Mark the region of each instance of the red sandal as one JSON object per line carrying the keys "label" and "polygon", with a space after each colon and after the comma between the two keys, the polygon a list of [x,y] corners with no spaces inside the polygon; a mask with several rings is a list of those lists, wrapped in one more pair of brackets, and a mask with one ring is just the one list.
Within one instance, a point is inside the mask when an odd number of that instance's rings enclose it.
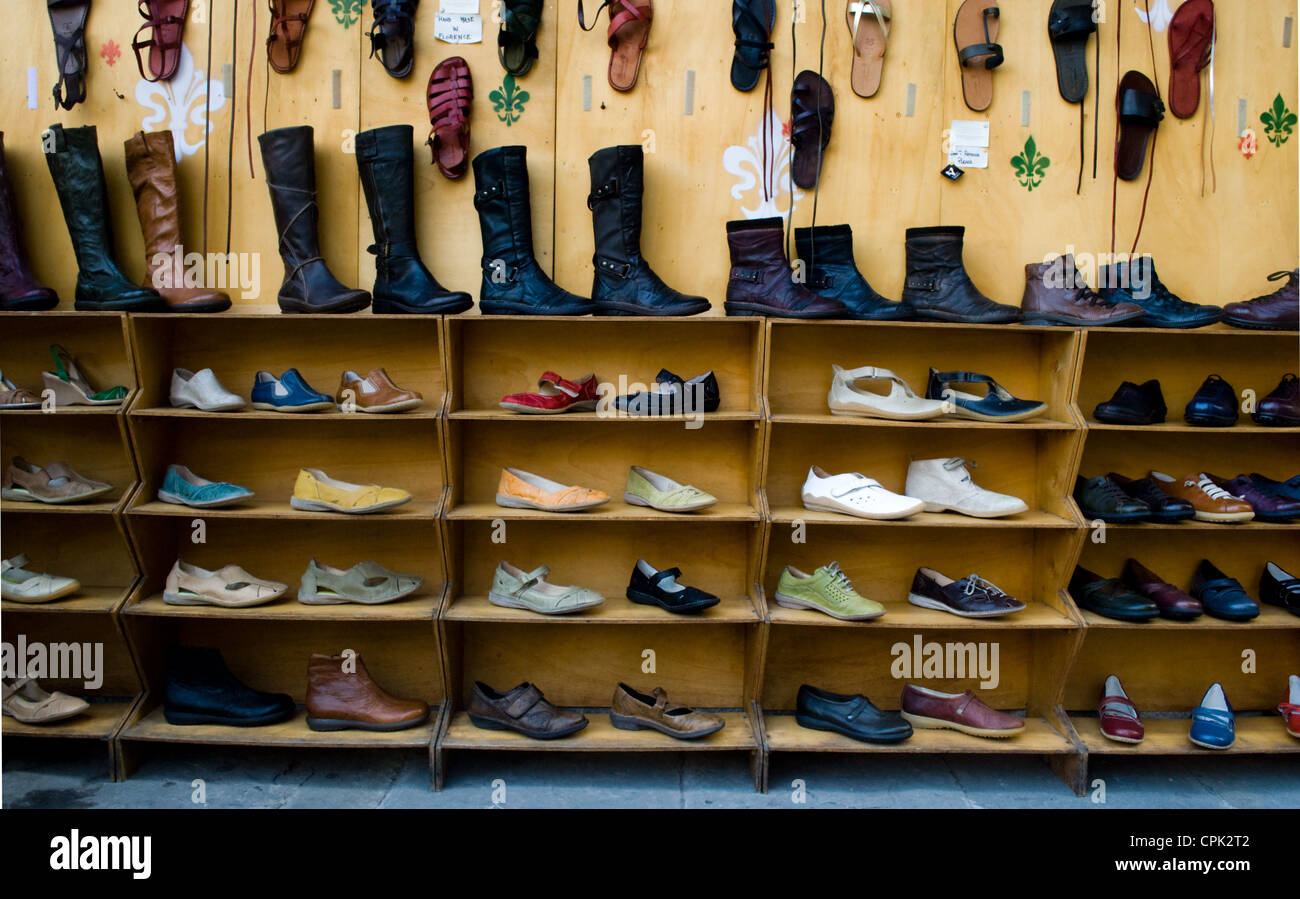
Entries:
{"label": "red sandal", "polygon": [[612,49],[608,72],[608,80],[611,87],[620,92],[630,91],[636,84],[643,52],[647,44],[654,14],[652,0],[603,0],[597,10],[590,28],[586,26],[582,0],[578,2],[579,25],[585,31],[593,30],[602,10],[609,8],[608,44]]}
{"label": "red sandal", "polygon": [[427,89],[427,104],[432,128],[427,143],[432,149],[432,161],[446,178],[455,180],[464,176],[468,167],[470,138],[470,114],[473,91],[472,79],[468,65],[462,57],[451,57],[439,63],[430,76]]}
{"label": "red sandal", "polygon": [[[150,82],[170,80],[177,71],[181,56],[184,25],[189,11],[189,0],[138,0],[138,11],[146,21],[137,32],[132,43],[141,77]],[[149,51],[147,68],[141,53],[147,47]],[[151,33],[147,39],[141,39],[141,34],[147,30]]]}

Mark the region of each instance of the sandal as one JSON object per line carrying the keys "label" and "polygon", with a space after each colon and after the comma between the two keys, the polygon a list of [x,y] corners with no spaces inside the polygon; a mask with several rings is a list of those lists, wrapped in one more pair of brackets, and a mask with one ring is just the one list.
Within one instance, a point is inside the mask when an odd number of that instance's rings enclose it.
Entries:
{"label": "sandal", "polygon": [[521,77],[528,74],[538,57],[536,38],[540,27],[543,8],[542,0],[502,0],[501,15],[502,24],[498,34],[498,53],[501,64],[508,73]]}
{"label": "sandal", "polygon": [[733,0],[733,31],[735,35],[735,48],[731,70],[731,83],[737,90],[748,92],[757,86],[761,72],[766,70],[770,73],[770,53],[774,46],[771,40],[771,33],[775,25],[776,15],[776,0]]}
{"label": "sandal", "polygon": [[1054,0],[1049,14],[1048,29],[1055,62],[1059,91],[1062,99],[1071,104],[1081,103],[1086,97],[1089,86],[1086,50],[1089,39],[1098,29],[1092,4],[1078,0]]}
{"label": "sandal", "polygon": [[85,29],[90,7],[90,0],[48,0],[48,11],[54,38],[59,79],[52,92],[57,106],[69,110],[86,99],[87,48],[85,42]]}
{"label": "sandal", "polygon": [[834,97],[830,85],[816,72],[804,70],[795,80],[791,95],[792,114],[790,142],[793,148],[791,170],[794,184],[803,190],[811,190],[817,187],[822,166],[823,152],[831,137],[831,127],[834,116]]}
{"label": "sandal", "polygon": [[432,128],[427,143],[431,147],[432,161],[446,178],[455,180],[464,176],[468,166],[470,139],[470,116],[473,88],[470,70],[466,61],[461,57],[451,57],[438,64],[431,74],[427,89],[427,104]]}
{"label": "sandal", "polygon": [[846,9],[846,16],[854,47],[854,55],[851,74],[851,85],[855,94],[865,99],[873,97],[879,89],[889,28],[888,22],[893,14],[888,0],[850,0]]}
{"label": "sandal", "polygon": [[[136,33],[132,43],[141,77],[148,82],[169,81],[175,74],[179,65],[183,40],[183,29],[189,10],[189,0],[138,0],[138,11],[146,21]],[[149,56],[147,70],[141,51],[149,48]],[[151,33],[147,39],[142,39],[141,34],[147,30]]]}
{"label": "sandal", "polygon": [[620,92],[630,91],[635,85],[638,77],[642,54],[647,44],[654,14],[652,0],[603,0],[594,17],[590,29],[585,24],[583,1],[578,2],[578,17],[580,28],[585,31],[593,30],[601,12],[615,3],[622,9],[618,12],[609,11],[608,42],[612,50],[608,72],[608,80],[611,87]]}
{"label": "sandal", "polygon": [[267,54],[269,63],[276,72],[283,74],[291,72],[298,63],[308,21],[316,0],[268,0],[271,17],[267,40]]}
{"label": "sandal", "polygon": [[56,405],[114,405],[120,403],[130,393],[125,386],[116,386],[96,392],[78,369],[69,353],[60,345],[55,344],[49,347],[55,364],[53,372],[43,372],[42,376],[45,388],[53,391]]}
{"label": "sandal", "polygon": [[1200,72],[1211,63],[1211,49],[1215,33],[1215,15],[1212,0],[1188,0],[1179,6],[1169,25],[1169,50],[1171,65],[1168,108],[1174,116],[1183,119],[1191,118],[1199,108],[1200,92]]}
{"label": "sandal", "polygon": [[29,390],[15,385],[0,372],[0,409],[32,409],[41,407],[41,398]]}
{"label": "sandal", "polygon": [[403,79],[411,73],[414,60],[414,17],[419,0],[373,0],[373,25],[368,35],[372,44],[370,56],[374,57],[378,53],[381,63],[390,76]]}
{"label": "sandal", "polygon": [[953,34],[961,67],[963,96],[967,106],[974,112],[986,111],[991,104],[993,95],[993,82],[991,70],[1004,63],[1003,48],[995,42],[998,31],[1000,10],[995,0],[966,0],[959,9],[954,22]]}
{"label": "sandal", "polygon": [[1122,180],[1131,181],[1137,179],[1142,173],[1149,141],[1155,136],[1165,108],[1156,91],[1154,84],[1143,74],[1134,70],[1125,74],[1118,87],[1117,108],[1119,123],[1117,133],[1115,156],[1115,174]]}

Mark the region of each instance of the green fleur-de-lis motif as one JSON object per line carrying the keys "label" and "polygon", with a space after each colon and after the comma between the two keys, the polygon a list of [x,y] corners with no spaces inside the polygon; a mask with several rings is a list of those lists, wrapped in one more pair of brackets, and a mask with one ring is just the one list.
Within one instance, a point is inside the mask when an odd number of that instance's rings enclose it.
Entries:
{"label": "green fleur-de-lis motif", "polygon": [[1297,121],[1297,115],[1288,109],[1280,93],[1276,97],[1271,108],[1261,114],[1260,120],[1265,126],[1265,133],[1269,141],[1279,148],[1286,142],[1292,134]]}
{"label": "green fleur-de-lis motif", "polygon": [[338,23],[345,28],[349,28],[360,20],[363,6],[365,5],[365,0],[330,0],[332,11]]}
{"label": "green fleur-de-lis motif", "polygon": [[525,90],[519,88],[513,75],[506,73],[501,87],[491,92],[489,96],[499,120],[503,122],[509,127],[521,118],[525,107],[530,98],[530,94]]}
{"label": "green fleur-de-lis motif", "polygon": [[1050,165],[1050,159],[1038,153],[1034,139],[1031,135],[1026,141],[1023,152],[1012,157],[1010,161],[1019,183],[1029,191],[1033,190],[1041,184]]}

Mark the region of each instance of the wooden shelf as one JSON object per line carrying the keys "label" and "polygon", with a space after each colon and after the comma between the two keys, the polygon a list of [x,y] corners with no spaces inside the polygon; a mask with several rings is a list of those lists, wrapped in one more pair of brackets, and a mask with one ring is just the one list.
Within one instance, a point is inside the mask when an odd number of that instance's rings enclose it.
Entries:
{"label": "wooden shelf", "polygon": [[630,625],[651,624],[751,624],[760,621],[750,597],[726,597],[718,604],[700,613],[687,615],[673,614],[657,607],[634,603],[620,595],[607,595],[603,604],[580,613],[564,615],[545,615],[529,611],[495,606],[484,594],[453,598],[443,616],[444,620],[461,622],[596,625],[626,624]]}
{"label": "wooden shelf", "polygon": [[1107,630],[1169,630],[1224,631],[1240,631],[1270,629],[1295,630],[1300,631],[1300,617],[1292,614],[1277,606],[1261,604],[1261,614],[1253,620],[1242,622],[1234,622],[1216,618],[1205,614],[1190,621],[1175,621],[1161,617],[1145,623],[1124,622],[1104,617],[1088,610],[1080,608],[1090,629]]}
{"label": "wooden shelf", "polygon": [[607,709],[585,711],[590,723],[582,730],[572,736],[553,740],[536,740],[514,732],[481,729],[475,726],[465,711],[455,712],[446,733],[439,745],[443,749],[515,750],[589,752],[646,752],[661,751],[676,752],[742,750],[755,750],[757,745],[749,719],[745,714],[738,712],[721,712],[726,724],[722,729],[704,738],[687,740],[674,738],[653,730],[620,730],[610,723]]}
{"label": "wooden shelf", "polygon": [[414,500],[383,512],[362,515],[344,513],[303,511],[292,508],[288,501],[274,501],[255,498],[250,501],[234,506],[212,509],[201,509],[153,500],[129,508],[129,514],[135,516],[153,516],[182,518],[257,519],[324,520],[337,521],[365,519],[370,522],[422,520],[437,520],[440,502]]}
{"label": "wooden shelf", "polygon": [[951,729],[935,730],[915,730],[912,737],[897,744],[871,744],[858,741],[836,733],[805,728],[798,724],[793,714],[774,714],[766,711],[762,717],[770,751],[798,751],[876,754],[1073,754],[1077,751],[1073,744],[1042,718],[1027,718],[1025,730],[1019,736],[1010,738],[982,738],[960,733]]}
{"label": "wooden shelf", "polygon": [[1089,418],[1086,424],[1089,431],[1110,432],[1138,432],[1152,434],[1166,434],[1220,436],[1295,437],[1300,435],[1300,427],[1285,427],[1263,426],[1257,424],[1244,414],[1235,426],[1227,427],[1205,427],[1189,425],[1181,421],[1170,421],[1148,425],[1124,425],[1101,423]]}
{"label": "wooden shelf", "polygon": [[936,610],[922,608],[907,602],[885,602],[886,614],[878,618],[859,622],[840,620],[816,611],[782,607],[771,599],[767,608],[772,625],[836,627],[871,629],[936,630],[995,629],[1008,630],[1031,629],[1075,629],[1080,625],[1067,615],[1041,602],[1027,602],[1024,610],[1007,616],[987,619],[966,618]]}
{"label": "wooden shelf", "polygon": [[5,600],[0,603],[0,607],[4,612],[24,614],[34,613],[108,614],[118,609],[125,601],[134,585],[122,586],[100,586],[83,584],[80,591],[64,598],[44,603],[24,603]]}
{"label": "wooden shelf", "polygon": [[760,412],[751,410],[723,411],[685,415],[630,415],[623,413],[582,412],[559,414],[534,414],[518,413],[498,408],[494,409],[465,409],[449,412],[448,418],[458,421],[552,422],[616,422],[673,423],[680,426],[702,420],[704,425],[714,422],[759,421],[764,417]]}
{"label": "wooden shelf", "polygon": [[114,735],[133,707],[132,701],[91,702],[87,712],[64,721],[45,725],[32,725],[20,723],[10,716],[4,715],[0,727],[4,737],[18,736],[44,738],[71,738],[108,740]]}
{"label": "wooden shelf", "polygon": [[422,421],[437,420],[442,397],[426,398],[422,405],[411,411],[391,414],[376,414],[357,412],[326,411],[306,413],[286,413],[263,410],[246,409],[241,411],[207,412],[194,409],[153,407],[131,410],[128,415],[139,418],[249,421],[301,422],[374,421]]}
{"label": "wooden shelf", "polygon": [[286,595],[271,603],[247,608],[226,608],[215,606],[183,606],[166,604],[161,594],[155,594],[132,604],[123,610],[125,614],[164,618],[231,619],[269,621],[431,621],[435,618],[442,592],[440,585],[426,586],[418,593],[399,601],[374,605],[352,603],[335,605],[308,605],[296,601],[297,584],[292,584]]}
{"label": "wooden shelf", "polygon": [[1275,712],[1261,717],[1237,714],[1235,722],[1236,742],[1228,750],[1208,750],[1192,744],[1188,736],[1191,718],[1142,718],[1146,737],[1140,744],[1127,744],[1109,740],[1101,734],[1099,720],[1096,716],[1071,715],[1070,721],[1090,754],[1135,756],[1194,755],[1209,758],[1226,755],[1300,753],[1300,739],[1288,735],[1283,718]]}
{"label": "wooden shelf", "polygon": [[[56,411],[48,413],[39,408],[31,409],[0,409],[0,415],[5,416],[23,417],[44,416],[65,416],[111,417],[118,414],[127,408],[134,395],[134,391],[118,405],[110,406],[91,406],[69,405],[57,406]],[[38,390],[32,390],[39,394]]]}
{"label": "wooden shelf", "polygon": [[121,496],[117,499],[108,501],[64,504],[52,504],[37,502],[0,501],[0,513],[7,514],[27,513],[36,514],[112,514],[121,503]]}
{"label": "wooden shelf", "polygon": [[224,725],[201,725],[175,726],[166,722],[162,706],[158,706],[138,721],[121,731],[121,740],[131,741],[272,747],[387,749],[426,749],[433,739],[438,712],[437,707],[431,708],[428,720],[421,726],[390,732],[354,730],[323,732],[313,731],[306,725],[306,710],[299,710],[290,718],[280,723],[257,727],[239,727]]}
{"label": "wooden shelf", "polygon": [[876,428],[945,429],[999,430],[1004,429],[1024,431],[1073,431],[1078,429],[1074,423],[1044,418],[1040,418],[1017,422],[986,422],[955,418],[923,421],[901,421],[861,416],[836,415],[828,412],[824,414],[799,414],[791,413],[775,414],[770,418],[774,424],[813,425],[823,425]]}
{"label": "wooden shelf", "polygon": [[1282,522],[1251,521],[1234,523],[1223,523],[1189,520],[1180,522],[1170,523],[1147,522],[1106,524],[1107,530],[1137,531],[1154,531],[1200,533],[1207,531],[1218,531],[1224,534],[1251,531],[1278,531],[1293,530],[1300,535],[1300,521]]}
{"label": "wooden shelf", "polygon": [[939,513],[921,512],[904,519],[892,520],[872,520],[839,513],[808,510],[801,506],[791,507],[774,507],[771,516],[773,523],[788,525],[798,521],[814,524],[864,526],[947,528],[1027,528],[1040,529],[1047,528],[1076,529],[1082,526],[1078,522],[1041,510],[1033,510],[1013,516],[993,519],[980,519],[951,512]]}
{"label": "wooden shelf", "polygon": [[669,513],[646,507],[631,505],[612,498],[607,504],[579,512],[564,513],[500,507],[494,503],[472,502],[454,506],[446,512],[449,520],[562,520],[570,522],[587,521],[609,522],[614,521],[636,522],[641,521],[696,523],[725,522],[757,522],[761,517],[755,507],[739,503],[719,503],[706,509],[690,513]]}

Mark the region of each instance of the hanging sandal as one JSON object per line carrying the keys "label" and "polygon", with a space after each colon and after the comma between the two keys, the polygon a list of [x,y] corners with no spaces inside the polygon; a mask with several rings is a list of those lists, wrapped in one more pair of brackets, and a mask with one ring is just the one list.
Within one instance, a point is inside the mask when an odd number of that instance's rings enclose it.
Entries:
{"label": "hanging sandal", "polygon": [[87,51],[85,41],[85,28],[90,6],[89,0],[48,0],[48,11],[54,38],[59,79],[52,92],[57,106],[69,110],[86,99]]}
{"label": "hanging sandal", "polygon": [[117,405],[130,393],[125,386],[117,386],[96,392],[78,369],[69,353],[60,345],[55,344],[49,347],[55,363],[53,372],[43,372],[42,376],[45,388],[53,391],[56,405]]}
{"label": "hanging sandal", "polygon": [[1169,26],[1168,42],[1171,64],[1168,109],[1176,118],[1185,119],[1192,117],[1200,105],[1200,72],[1211,62],[1211,48],[1215,31],[1214,5],[1210,0],[1187,0],[1175,12]]}
{"label": "hanging sandal", "polygon": [[431,149],[433,163],[446,178],[456,180],[465,175],[469,163],[471,101],[473,97],[473,82],[467,62],[461,57],[451,57],[438,64],[431,74],[427,89],[427,103],[431,124],[430,136],[426,142]]}
{"label": "hanging sandal", "polygon": [[994,41],[998,33],[1000,9],[994,0],[966,0],[959,9],[955,18],[953,32],[961,69],[963,97],[971,111],[983,112],[991,105],[993,94],[992,70],[1004,62],[1003,48]]}
{"label": "hanging sandal", "polygon": [[313,9],[315,0],[268,0],[271,16],[271,20],[267,40],[267,55],[269,64],[279,74],[286,74],[292,71],[298,64],[309,18]]}
{"label": "hanging sandal", "polygon": [[731,70],[731,83],[738,91],[747,92],[757,87],[761,73],[768,72],[770,89],[770,53],[774,46],[771,40],[771,33],[775,25],[776,15],[776,0],[733,0],[733,31],[735,35],[735,48]]}
{"label": "hanging sandal", "polygon": [[[1080,163],[1076,193],[1081,192],[1085,150],[1084,102],[1089,89],[1089,78],[1087,66],[1087,46],[1090,36],[1098,31],[1093,3],[1076,0],[1054,0],[1049,14],[1048,30],[1053,52],[1060,95],[1065,102],[1080,105]],[[1100,78],[1100,37],[1096,44],[1098,78]],[[1094,178],[1096,153],[1096,120],[1094,116]]]}
{"label": "hanging sandal", "polygon": [[540,27],[543,8],[542,0],[502,0],[501,15],[501,27],[498,33],[498,55],[503,68],[510,74],[521,77],[528,74],[538,57],[536,39]]}
{"label": "hanging sandal", "polygon": [[1121,180],[1132,181],[1140,176],[1144,166],[1148,143],[1153,142],[1159,123],[1163,118],[1165,108],[1156,91],[1154,84],[1143,74],[1134,70],[1127,72],[1119,84],[1117,100],[1117,110],[1119,121],[1116,144],[1115,159],[1116,174]]}
{"label": "hanging sandal", "polygon": [[851,73],[851,85],[855,94],[865,99],[873,97],[879,90],[892,10],[888,0],[851,0],[847,5],[846,16],[854,47],[854,55]]}
{"label": "hanging sandal", "polygon": [[389,74],[396,78],[405,78],[412,71],[414,59],[414,17],[419,0],[373,0],[373,24],[368,36],[371,41],[371,58],[378,54],[382,65]]}
{"label": "hanging sandal", "polygon": [[792,115],[790,140],[793,148],[791,171],[795,185],[805,190],[811,190],[817,187],[822,167],[824,151],[830,140],[834,111],[834,97],[830,85],[816,72],[804,70],[795,80],[791,96]]}
{"label": "hanging sandal", "polygon": [[[135,34],[132,43],[141,77],[148,82],[167,81],[174,76],[179,65],[183,43],[183,29],[189,10],[189,0],[138,0],[138,11],[146,21]],[[141,53],[146,47],[149,51],[147,68]],[[150,33],[146,40],[140,37],[147,29]]]}
{"label": "hanging sandal", "polygon": [[[608,80],[611,87],[620,92],[630,91],[635,85],[638,77],[642,54],[647,44],[653,18],[653,0],[603,0],[597,10],[590,28],[585,25],[583,2],[578,0],[578,17],[580,28],[585,31],[593,30],[602,10],[609,9],[608,43],[612,50],[608,71]],[[620,11],[613,12],[614,3]]]}

